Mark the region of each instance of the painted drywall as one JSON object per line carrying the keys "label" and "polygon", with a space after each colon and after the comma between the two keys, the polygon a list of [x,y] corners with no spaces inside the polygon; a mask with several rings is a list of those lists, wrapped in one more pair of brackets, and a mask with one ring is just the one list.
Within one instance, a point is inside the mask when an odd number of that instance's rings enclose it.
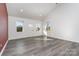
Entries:
{"label": "painted drywall", "polygon": [[45,22],[49,22],[52,28],[52,31],[50,32],[48,32],[48,36],[62,39],[72,41],[79,42],[79,4],[73,4],[75,3],[70,4],[66,3],[68,4],[62,4],[57,7],[56,8],[50,15],[47,16],[49,17],[47,17]]}
{"label": "painted drywall", "polygon": [[[52,31],[48,32],[47,33],[48,36],[54,37],[66,40],[72,41],[79,42],[79,15],[78,17],[79,13],[79,4],[70,4],[66,3],[68,4],[61,4],[55,8],[56,9],[52,11],[51,14],[49,14],[45,20],[45,21],[42,22],[43,27],[47,22],[49,22],[52,28]],[[44,35],[46,34],[42,31],[43,32],[39,31],[41,32],[34,32],[30,30],[33,30],[28,27],[28,24],[32,23],[35,27],[35,24],[40,23],[41,23],[41,21],[29,19],[25,19],[11,16],[9,16],[9,39],[14,39],[27,37],[34,36],[38,36],[43,34]],[[24,31],[22,32],[16,32],[16,23],[15,25],[16,21],[17,20],[23,20],[24,22]],[[46,30],[44,29],[46,28],[42,27],[43,30]]]}
{"label": "painted drywall", "polygon": [[[36,24],[41,24],[41,21],[40,20],[26,19],[25,17],[25,19],[17,17],[9,16],[8,25],[8,30],[9,34],[8,32],[9,38],[9,40],[14,39],[24,38],[29,37],[42,35],[41,29],[42,30],[41,28],[40,31],[36,32]],[[23,30],[23,32],[17,32],[16,29],[16,21],[24,21]],[[33,25],[33,28],[30,28],[29,25],[30,24],[32,24]],[[30,26],[32,27],[31,25]],[[33,32],[33,30],[34,30],[34,31]]]}

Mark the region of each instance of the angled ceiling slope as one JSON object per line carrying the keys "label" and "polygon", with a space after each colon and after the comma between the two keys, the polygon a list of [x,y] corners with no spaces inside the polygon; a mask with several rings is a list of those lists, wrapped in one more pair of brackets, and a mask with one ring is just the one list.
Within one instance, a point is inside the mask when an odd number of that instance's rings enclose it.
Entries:
{"label": "angled ceiling slope", "polygon": [[43,20],[52,10],[56,7],[56,3],[7,3],[7,7],[9,16],[13,16],[25,18],[29,18],[39,20]]}

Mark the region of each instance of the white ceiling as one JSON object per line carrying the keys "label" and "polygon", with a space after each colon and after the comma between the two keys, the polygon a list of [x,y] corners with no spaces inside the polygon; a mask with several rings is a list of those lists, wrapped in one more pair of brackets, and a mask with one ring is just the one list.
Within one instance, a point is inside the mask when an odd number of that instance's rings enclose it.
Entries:
{"label": "white ceiling", "polygon": [[7,4],[8,14],[9,16],[13,16],[25,18],[28,18],[40,20],[46,19],[45,18],[49,13],[51,13],[52,10],[56,7],[56,3],[9,3]]}

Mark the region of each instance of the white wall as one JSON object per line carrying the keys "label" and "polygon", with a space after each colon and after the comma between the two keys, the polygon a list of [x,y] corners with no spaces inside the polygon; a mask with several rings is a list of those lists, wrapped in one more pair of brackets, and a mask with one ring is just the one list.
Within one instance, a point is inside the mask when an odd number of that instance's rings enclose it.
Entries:
{"label": "white wall", "polygon": [[[35,28],[36,24],[41,24],[41,21],[37,20],[27,19],[20,18],[11,16],[9,16],[8,25],[9,38],[9,40],[14,39],[22,38],[26,37],[37,36],[42,35],[42,31],[41,30],[38,32],[34,31],[34,32],[31,30],[36,29],[36,26]],[[24,27],[23,25],[24,29],[23,32],[17,32],[16,29],[16,21],[18,21],[19,20],[24,21]],[[34,27],[33,28],[29,28],[28,24],[33,24]]]}
{"label": "white wall", "polygon": [[[72,41],[79,42],[79,4],[75,4],[71,3],[73,4],[62,4],[57,7],[54,11],[51,11],[53,12],[49,15],[48,16],[46,19],[46,21],[45,20],[43,26],[45,23],[46,22],[48,21],[51,25],[53,29],[53,31],[47,33],[48,36],[54,37],[66,40]],[[9,16],[9,39],[14,39],[27,37],[34,36],[38,36],[44,34],[41,30],[40,32],[34,32],[30,30],[33,30],[28,27],[28,24],[32,23],[35,27],[35,24],[42,23],[41,21],[36,20],[26,19],[15,17]],[[17,20],[23,20],[24,22],[24,30],[21,34],[21,32],[16,32],[16,23],[15,25],[16,21]]]}
{"label": "white wall", "polygon": [[54,37],[66,40],[72,41],[79,42],[79,4],[75,4],[71,3],[73,4],[62,4],[60,5],[49,15],[48,16],[46,19],[46,23],[47,21],[50,22],[51,26],[52,24],[53,31],[49,33],[48,31],[48,36]]}

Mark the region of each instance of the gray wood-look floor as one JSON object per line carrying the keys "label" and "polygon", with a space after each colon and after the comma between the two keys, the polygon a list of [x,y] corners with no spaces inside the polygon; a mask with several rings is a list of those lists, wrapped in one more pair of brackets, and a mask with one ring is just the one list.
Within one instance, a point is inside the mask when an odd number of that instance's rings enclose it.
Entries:
{"label": "gray wood-look floor", "polygon": [[39,37],[40,38],[31,38],[25,39],[13,40],[9,41],[9,42],[5,50],[2,55],[3,56],[79,56],[79,43],[72,42],[58,39],[50,39],[46,40],[44,39],[43,41],[43,39]]}

